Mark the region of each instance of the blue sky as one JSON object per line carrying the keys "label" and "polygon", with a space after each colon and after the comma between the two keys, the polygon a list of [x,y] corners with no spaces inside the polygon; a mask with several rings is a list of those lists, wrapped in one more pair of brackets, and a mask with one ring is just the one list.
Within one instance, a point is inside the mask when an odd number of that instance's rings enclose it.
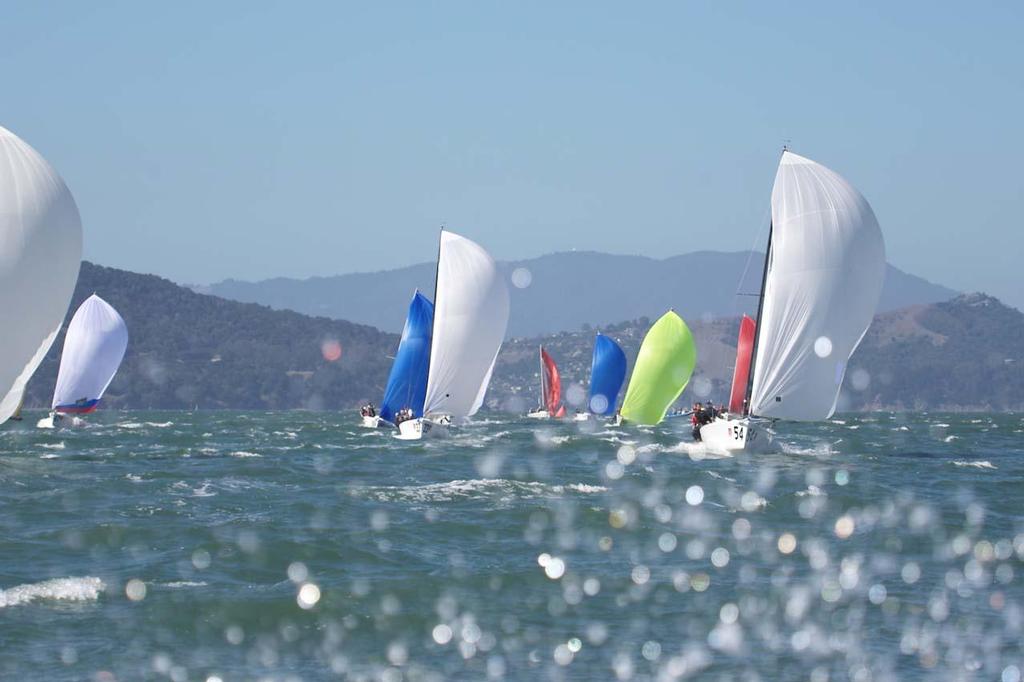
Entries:
{"label": "blue sky", "polygon": [[1024,132],[1024,7],[1023,3],[558,3],[233,3],[39,2],[7,7],[0,29],[0,122],[38,148],[64,175],[84,215],[87,259],[191,283],[383,269],[432,259],[440,223],[478,239],[500,258],[517,258],[573,248],[664,256],[700,249],[743,250],[762,244],[772,177],[782,142],[842,173],[865,193],[880,218],[892,264],[960,290],[984,290],[1024,308],[1021,280]]}

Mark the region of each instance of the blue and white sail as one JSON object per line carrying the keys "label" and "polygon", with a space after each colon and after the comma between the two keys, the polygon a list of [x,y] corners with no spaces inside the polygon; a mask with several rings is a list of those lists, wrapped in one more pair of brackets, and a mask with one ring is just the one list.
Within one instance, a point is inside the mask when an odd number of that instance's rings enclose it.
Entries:
{"label": "blue and white sail", "polygon": [[598,415],[611,415],[615,412],[617,397],[625,378],[626,370],[626,357],[620,346],[613,339],[598,333],[594,345],[588,406],[591,412]]}
{"label": "blue and white sail", "polygon": [[396,412],[409,407],[417,418],[422,416],[429,369],[434,306],[432,302],[417,290],[410,304],[406,321],[398,348],[387,383],[379,415],[386,421],[393,422]]}
{"label": "blue and white sail", "polygon": [[125,322],[115,309],[94,293],[78,309],[69,324],[62,354],[52,405],[53,411],[67,413],[87,413],[95,410],[120,366],[127,348],[128,334]]}

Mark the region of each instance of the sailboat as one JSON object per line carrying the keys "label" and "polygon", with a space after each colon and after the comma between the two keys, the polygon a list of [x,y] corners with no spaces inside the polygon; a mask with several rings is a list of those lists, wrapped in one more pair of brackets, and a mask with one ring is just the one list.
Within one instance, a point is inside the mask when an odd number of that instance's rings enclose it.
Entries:
{"label": "sailboat", "polygon": [[528,418],[538,419],[561,418],[565,416],[565,407],[561,400],[561,383],[559,371],[553,359],[543,346],[539,346],[541,387],[540,397],[541,401],[541,407],[527,414]]}
{"label": "sailboat", "polygon": [[588,401],[588,411],[578,411],[575,416],[576,421],[586,421],[591,414],[599,416],[610,416],[615,414],[617,398],[625,378],[627,364],[625,354],[619,345],[612,339],[599,333],[595,336]]}
{"label": "sailboat", "polygon": [[481,408],[506,330],[509,316],[509,292],[503,277],[491,256],[475,242],[442,228],[439,242],[427,383],[421,417],[406,420],[398,424],[398,439],[413,440],[447,431],[450,425],[464,422]]}
{"label": "sailboat", "polygon": [[653,425],[663,420],[668,409],[680,395],[689,381],[695,367],[697,358],[696,345],[691,332],[681,317],[670,309],[648,331],[642,343],[617,422]]}
{"label": "sailboat", "polygon": [[4,337],[0,348],[0,424],[6,422],[17,410],[28,382],[50,348],[64,320],[78,275],[82,251],[82,227],[77,207],[70,192],[59,175],[36,150],[5,128],[0,127],[0,328]]}
{"label": "sailboat", "polygon": [[391,425],[397,423],[400,417],[422,418],[428,375],[434,307],[432,302],[417,289],[410,303],[400,342],[391,369],[378,416],[372,418],[375,423],[367,424],[364,416],[364,426]]}
{"label": "sailboat", "polygon": [[41,428],[53,428],[64,415],[82,415],[95,411],[122,362],[128,344],[128,333],[124,320],[113,307],[95,293],[83,302],[69,322],[55,388],[50,416],[39,421],[37,425]]}
{"label": "sailboat", "polygon": [[[834,413],[849,360],[872,322],[880,296],[885,274],[885,251],[883,237],[874,213],[865,198],[841,176],[822,165],[786,150],[782,153],[770,201],[772,217],[756,321],[741,323],[730,413],[700,428],[703,442],[711,448],[729,451],[765,449],[772,436],[767,422],[778,420],[817,421],[828,419]],[[738,400],[737,383],[744,382],[744,400]]]}

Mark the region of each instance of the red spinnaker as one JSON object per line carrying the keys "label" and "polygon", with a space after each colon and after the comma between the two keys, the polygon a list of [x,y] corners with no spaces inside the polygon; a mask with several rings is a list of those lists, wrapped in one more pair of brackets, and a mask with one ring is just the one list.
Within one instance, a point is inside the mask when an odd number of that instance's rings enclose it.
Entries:
{"label": "red spinnaker", "polygon": [[544,406],[550,415],[554,417],[564,416],[564,409],[560,415],[559,412],[561,397],[561,387],[560,376],[557,367],[549,354],[542,347],[541,352],[541,359],[543,368],[544,376],[543,386],[544,390]]}
{"label": "red spinnaker", "polygon": [[753,344],[755,336],[755,321],[744,314],[741,321],[737,347],[737,354],[728,411],[735,414],[742,414],[744,410],[744,403],[751,365]]}

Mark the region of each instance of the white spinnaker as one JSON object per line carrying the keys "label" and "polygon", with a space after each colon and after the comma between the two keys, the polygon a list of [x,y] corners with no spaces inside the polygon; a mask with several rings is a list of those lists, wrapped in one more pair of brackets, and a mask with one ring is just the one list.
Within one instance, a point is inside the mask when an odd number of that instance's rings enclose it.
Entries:
{"label": "white spinnaker", "polygon": [[128,341],[128,332],[124,321],[115,309],[94,293],[79,307],[68,326],[53,399],[52,407],[71,406],[80,401],[99,400],[113,379],[123,359]]}
{"label": "white spinnaker", "polygon": [[82,250],[82,231],[78,210],[69,190],[55,170],[30,146],[5,128],[0,127],[0,335],[0,423],[4,422],[14,413],[27,383],[50,347],[63,321],[78,275]]}
{"label": "white spinnaker", "polygon": [[489,254],[476,243],[452,232],[441,231],[432,342],[424,411],[425,415],[449,415],[458,421],[473,415],[482,404],[496,356],[504,338],[509,316],[509,293],[502,274]]}
{"label": "white spinnaker", "polygon": [[772,243],[760,323],[750,409],[753,414],[773,418],[811,421],[825,419],[833,415],[848,361],[873,320],[885,276],[885,252],[882,234],[872,209],[862,195],[842,177],[822,165],[787,151],[782,154],[772,194]]}

